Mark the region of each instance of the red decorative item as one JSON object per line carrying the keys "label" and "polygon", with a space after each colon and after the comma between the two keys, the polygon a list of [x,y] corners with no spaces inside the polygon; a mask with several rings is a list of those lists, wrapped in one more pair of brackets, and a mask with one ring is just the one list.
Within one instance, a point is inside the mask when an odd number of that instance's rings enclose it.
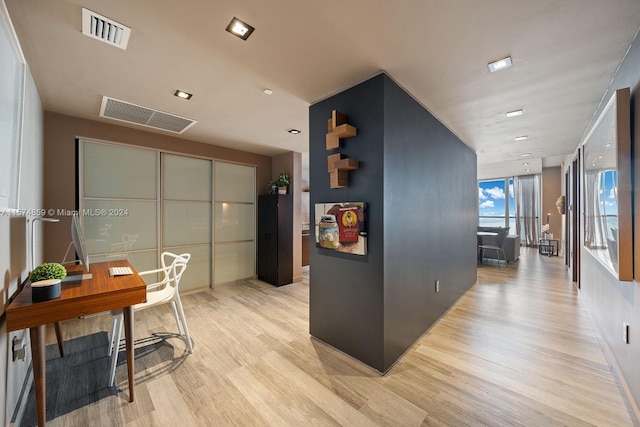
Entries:
{"label": "red decorative item", "polygon": [[358,218],[358,207],[345,207],[339,209],[338,223],[339,233],[339,239],[340,243],[353,243],[358,242],[360,226]]}

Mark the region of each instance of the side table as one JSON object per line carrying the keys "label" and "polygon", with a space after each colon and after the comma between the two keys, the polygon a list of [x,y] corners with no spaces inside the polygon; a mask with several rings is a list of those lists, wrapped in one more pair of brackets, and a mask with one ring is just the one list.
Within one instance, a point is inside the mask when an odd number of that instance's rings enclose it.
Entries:
{"label": "side table", "polygon": [[552,256],[559,256],[559,239],[545,239],[543,238],[538,240],[538,250],[539,254],[543,255]]}

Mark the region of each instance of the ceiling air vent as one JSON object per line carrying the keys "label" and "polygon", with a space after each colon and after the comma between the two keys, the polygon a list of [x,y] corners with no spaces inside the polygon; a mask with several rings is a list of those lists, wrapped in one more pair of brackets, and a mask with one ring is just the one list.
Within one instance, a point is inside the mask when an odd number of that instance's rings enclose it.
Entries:
{"label": "ceiling air vent", "polygon": [[131,29],[121,24],[82,7],[82,32],[83,34],[113,46],[126,50],[131,30]]}
{"label": "ceiling air vent", "polygon": [[105,96],[103,97],[100,113],[100,117],[108,118],[120,121],[172,132],[177,133],[182,133],[195,124],[197,121],[130,103]]}

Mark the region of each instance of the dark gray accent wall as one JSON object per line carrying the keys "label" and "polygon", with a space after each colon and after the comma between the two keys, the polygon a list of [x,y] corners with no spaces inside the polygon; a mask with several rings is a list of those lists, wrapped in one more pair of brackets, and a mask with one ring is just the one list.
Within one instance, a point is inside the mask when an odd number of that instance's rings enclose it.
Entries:
{"label": "dark gray accent wall", "polygon": [[[477,189],[477,156],[457,138],[454,134],[389,78],[385,75],[384,184],[384,280],[385,284],[384,303],[385,322],[384,329],[384,353],[385,367],[389,367],[476,281],[477,245],[476,230],[478,214]],[[435,291],[435,280],[440,280],[440,292]]]}
{"label": "dark gray accent wall", "polygon": [[[315,247],[312,242],[310,250],[310,334],[379,370],[383,370],[383,278],[384,266],[383,205],[384,201],[383,176],[383,149],[384,137],[383,95],[384,81],[381,75],[310,107],[310,125],[309,159],[311,224],[315,224],[314,207],[315,203],[336,202],[367,202],[368,255],[364,257],[333,253],[329,250]],[[347,122],[357,128],[357,136],[343,140],[343,147],[339,152],[360,162],[360,169],[349,172],[349,187],[331,190],[327,165],[327,156],[335,153],[326,151],[325,142],[328,121],[334,108],[347,115]],[[311,227],[310,241],[315,242],[315,228]]]}
{"label": "dark gray accent wall", "polygon": [[[312,246],[310,250],[310,334],[384,373],[476,280],[475,231],[477,216],[476,156],[461,141],[385,74],[380,75],[310,107],[310,180],[311,222],[315,223],[314,207],[315,203],[359,201],[367,202],[368,255],[364,257],[336,253]],[[360,161],[360,169],[350,172],[348,188],[330,190],[326,156],[334,153],[325,150],[326,123],[333,109],[345,113],[349,124],[358,127],[358,136],[343,141],[342,154]],[[435,279],[441,280],[441,292],[435,293]]]}

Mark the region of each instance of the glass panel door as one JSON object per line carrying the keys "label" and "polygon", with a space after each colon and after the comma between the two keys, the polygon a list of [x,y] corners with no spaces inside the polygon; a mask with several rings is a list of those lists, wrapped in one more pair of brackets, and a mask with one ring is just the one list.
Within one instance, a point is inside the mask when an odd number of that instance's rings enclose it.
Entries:
{"label": "glass panel door", "polygon": [[255,177],[255,167],[215,161],[215,207],[214,284],[226,283],[251,277],[255,275]]}
{"label": "glass panel door", "polygon": [[158,215],[157,186],[158,153],[154,151],[119,145],[88,141],[81,141],[80,215],[83,222],[86,248],[92,262],[96,262],[127,258],[138,272],[157,268],[158,250],[158,234],[157,219]]}
{"label": "glass panel door", "polygon": [[212,199],[212,161],[202,159],[170,154],[163,154],[162,230],[163,250],[178,254],[185,253],[191,253],[191,258],[180,285],[181,292],[211,287],[212,262],[211,249],[212,231],[211,227],[212,217],[211,203]]}

